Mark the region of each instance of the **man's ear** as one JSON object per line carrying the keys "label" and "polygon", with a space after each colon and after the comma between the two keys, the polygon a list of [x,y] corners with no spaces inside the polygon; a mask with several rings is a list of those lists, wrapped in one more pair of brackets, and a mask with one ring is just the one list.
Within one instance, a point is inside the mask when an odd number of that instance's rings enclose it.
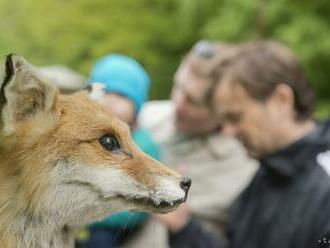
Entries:
{"label": "man's ear", "polygon": [[286,84],[278,84],[273,91],[272,96],[273,97],[277,99],[280,102],[290,105],[294,106],[294,94],[292,88]]}
{"label": "man's ear", "polygon": [[290,115],[294,115],[294,101],[295,103],[294,94],[292,88],[286,84],[278,84],[273,91],[273,92],[270,97],[271,102],[276,105],[279,110],[283,113],[286,113]]}
{"label": "man's ear", "polygon": [[39,114],[49,114],[54,113],[55,115],[56,110],[58,91],[56,87],[48,82],[37,74],[33,67],[22,57],[12,54],[11,54],[6,57],[5,68],[5,75],[0,90],[1,128],[7,135],[15,131],[17,124],[33,117]]}

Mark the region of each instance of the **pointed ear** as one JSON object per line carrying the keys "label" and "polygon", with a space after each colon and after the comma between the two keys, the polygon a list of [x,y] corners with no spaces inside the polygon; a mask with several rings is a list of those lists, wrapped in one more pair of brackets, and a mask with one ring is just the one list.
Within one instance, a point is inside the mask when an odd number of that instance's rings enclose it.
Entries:
{"label": "pointed ear", "polygon": [[1,129],[7,133],[15,132],[15,128],[19,122],[27,120],[40,113],[54,113],[55,115],[56,110],[58,91],[56,87],[48,82],[39,75],[38,76],[35,69],[22,57],[12,54],[7,56],[5,64],[5,75],[0,90]]}

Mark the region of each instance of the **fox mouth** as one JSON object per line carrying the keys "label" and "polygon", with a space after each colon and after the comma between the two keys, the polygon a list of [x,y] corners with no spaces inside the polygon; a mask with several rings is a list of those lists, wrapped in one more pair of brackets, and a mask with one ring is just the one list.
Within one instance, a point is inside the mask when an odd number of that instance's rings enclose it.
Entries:
{"label": "fox mouth", "polygon": [[122,195],[117,195],[116,197],[121,199],[129,203],[132,203],[137,209],[140,208],[146,208],[151,211],[156,212],[162,213],[166,213],[175,209],[182,203],[186,200],[184,198],[170,201],[164,200],[156,201],[151,198],[147,197],[130,197]]}
{"label": "fox mouth", "polygon": [[181,203],[185,202],[186,198],[182,198],[175,200],[167,201],[169,200],[156,200],[152,198],[154,197],[148,196],[132,196],[121,194],[115,194],[110,196],[106,196],[102,190],[96,187],[89,183],[76,180],[66,181],[65,184],[70,185],[78,185],[82,187],[87,187],[91,191],[95,193],[99,196],[99,199],[105,202],[108,202],[112,200],[117,199],[122,201],[126,203],[130,206],[130,210],[145,210],[150,211],[156,213],[166,213],[175,210]]}

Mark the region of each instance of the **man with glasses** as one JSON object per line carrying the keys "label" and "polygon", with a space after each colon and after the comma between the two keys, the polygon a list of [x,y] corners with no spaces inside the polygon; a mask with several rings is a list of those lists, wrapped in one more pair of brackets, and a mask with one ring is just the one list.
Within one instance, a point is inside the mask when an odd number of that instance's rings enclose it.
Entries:
{"label": "man with glasses", "polygon": [[[316,123],[312,117],[314,103],[313,94],[297,60],[290,50],[278,42],[270,41],[257,41],[239,45],[236,55],[219,62],[216,75],[217,83],[214,88],[212,101],[217,116],[222,125],[223,133],[238,138],[243,144],[251,157],[259,160],[260,166],[248,187],[243,191],[230,208],[228,231],[229,245],[224,245],[220,238],[207,232],[194,217],[190,217],[186,210],[181,212],[182,220],[178,225],[172,226],[170,242],[172,248],[228,248],[295,248],[330,247],[330,122]],[[218,196],[222,198],[222,192],[218,192]]]}

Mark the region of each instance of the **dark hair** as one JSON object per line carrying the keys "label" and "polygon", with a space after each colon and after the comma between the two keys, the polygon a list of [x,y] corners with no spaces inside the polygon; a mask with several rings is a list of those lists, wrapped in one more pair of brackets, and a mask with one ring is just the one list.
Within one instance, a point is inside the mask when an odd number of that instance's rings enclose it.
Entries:
{"label": "dark hair", "polygon": [[231,56],[227,61],[221,61],[215,72],[217,80],[220,83],[223,76],[228,76],[232,82],[241,84],[246,90],[251,97],[257,100],[262,101],[266,100],[272,93],[278,84],[286,84],[293,90],[294,98],[294,105],[296,112],[296,120],[305,120],[310,118],[314,109],[314,95],[305,77],[297,60],[290,50],[277,42],[271,41],[257,41],[248,43],[241,44],[237,49],[235,56]]}

